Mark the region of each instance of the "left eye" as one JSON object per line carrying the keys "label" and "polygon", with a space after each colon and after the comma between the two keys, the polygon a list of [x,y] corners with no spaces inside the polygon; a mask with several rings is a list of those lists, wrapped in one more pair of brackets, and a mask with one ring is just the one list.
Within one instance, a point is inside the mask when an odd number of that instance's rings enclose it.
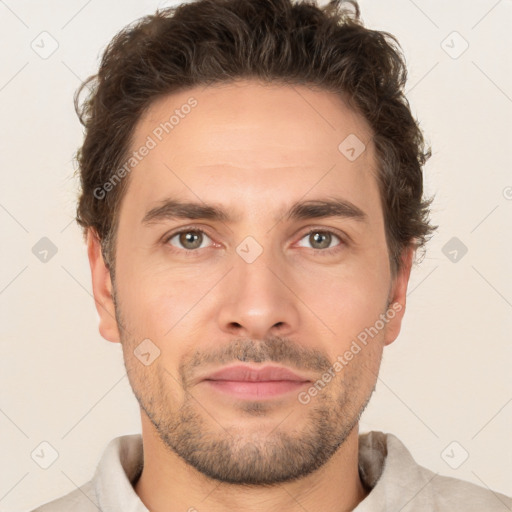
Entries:
{"label": "left eye", "polygon": [[177,237],[179,243],[182,246],[177,248],[183,248],[189,250],[193,250],[203,248],[202,245],[204,238],[210,239],[203,231],[199,230],[186,230],[176,233],[168,238],[167,242],[176,247],[171,241]]}
{"label": "left eye", "polygon": [[332,248],[331,243],[333,239],[337,239],[342,242],[341,238],[337,235],[329,231],[317,230],[312,230],[304,236],[301,240],[308,239],[313,246],[312,248],[317,250],[328,249]]}

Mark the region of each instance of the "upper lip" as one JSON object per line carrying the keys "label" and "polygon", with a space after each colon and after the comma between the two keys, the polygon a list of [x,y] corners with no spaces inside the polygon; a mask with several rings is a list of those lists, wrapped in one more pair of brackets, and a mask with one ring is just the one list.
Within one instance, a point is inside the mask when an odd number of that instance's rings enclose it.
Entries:
{"label": "upper lip", "polygon": [[238,381],[258,382],[265,381],[290,381],[305,382],[311,380],[296,373],[288,368],[280,366],[272,366],[256,367],[245,365],[235,365],[226,367],[207,375],[203,380],[215,380]]}

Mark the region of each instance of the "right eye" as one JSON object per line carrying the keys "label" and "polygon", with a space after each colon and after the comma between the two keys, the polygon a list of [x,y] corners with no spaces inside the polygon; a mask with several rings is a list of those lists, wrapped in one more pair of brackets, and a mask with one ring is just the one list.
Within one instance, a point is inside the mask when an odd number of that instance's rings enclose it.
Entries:
{"label": "right eye", "polygon": [[[169,235],[164,241],[165,243],[182,250],[189,251],[195,251],[198,249],[204,248],[203,243],[206,238],[211,240],[209,236],[202,230],[195,228],[194,229],[188,228],[184,228]],[[171,242],[176,239],[175,243]]]}

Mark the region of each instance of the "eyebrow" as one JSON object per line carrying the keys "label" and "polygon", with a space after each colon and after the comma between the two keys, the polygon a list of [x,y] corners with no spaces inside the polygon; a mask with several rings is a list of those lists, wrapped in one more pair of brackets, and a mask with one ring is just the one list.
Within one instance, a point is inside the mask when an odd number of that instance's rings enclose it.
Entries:
{"label": "eyebrow", "polygon": [[[167,198],[151,209],[145,214],[142,220],[143,225],[178,219],[205,220],[218,221],[224,223],[234,223],[239,221],[241,217],[234,212],[215,205],[178,200],[173,198]],[[332,198],[310,200],[294,203],[288,211],[278,216],[273,220],[278,221],[282,218],[287,221],[292,221],[333,217],[349,219],[367,223],[369,218],[366,213],[348,200],[330,197]]]}

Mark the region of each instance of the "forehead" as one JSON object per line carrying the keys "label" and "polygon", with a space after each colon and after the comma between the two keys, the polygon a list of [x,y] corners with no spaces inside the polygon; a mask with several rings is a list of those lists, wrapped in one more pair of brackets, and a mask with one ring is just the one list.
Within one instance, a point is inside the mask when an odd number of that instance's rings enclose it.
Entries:
{"label": "forehead", "polygon": [[[245,210],[261,208],[260,201],[275,202],[277,194],[295,200],[308,193],[312,199],[327,192],[345,193],[355,203],[375,199],[377,191],[374,175],[375,164],[371,139],[371,130],[365,120],[351,109],[339,95],[322,90],[313,90],[308,87],[272,84],[241,80],[235,83],[193,88],[158,99],[147,110],[135,127],[130,150],[138,152],[145,146],[150,148],[131,171],[125,201],[135,201],[142,207],[153,205],[168,195],[197,200],[207,195],[212,201],[231,205],[235,203]],[[366,146],[356,160],[346,149],[359,151]]]}

